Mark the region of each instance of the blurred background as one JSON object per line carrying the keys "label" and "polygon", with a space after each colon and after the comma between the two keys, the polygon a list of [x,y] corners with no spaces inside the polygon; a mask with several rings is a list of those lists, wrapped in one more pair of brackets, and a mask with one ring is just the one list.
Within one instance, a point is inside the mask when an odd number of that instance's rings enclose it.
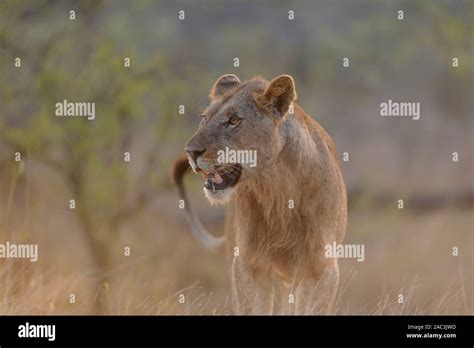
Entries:
{"label": "blurred background", "polygon": [[[0,243],[38,243],[39,261],[0,259],[0,314],[230,314],[228,270],[224,257],[204,251],[188,234],[169,175],[171,165],[199,123],[199,109],[207,105],[209,89],[220,74],[235,73],[244,81],[258,74],[270,79],[281,74],[293,75],[300,105],[332,135],[340,155],[347,151],[350,160],[341,164],[349,195],[349,220],[345,243],[365,244],[365,262],[342,258],[337,314],[473,314],[474,179],[473,128],[473,1],[132,1],[91,0],[69,1],[8,1],[0,1]],[[223,230],[224,209],[209,206],[202,195],[202,179],[190,174],[186,181],[192,202],[207,227],[219,235]],[[421,119],[380,117],[380,104],[389,100],[421,103]],[[96,102],[96,119],[55,117],[56,102]],[[404,210],[397,209],[397,200],[404,199]],[[76,200],[76,209],[69,209],[69,200]],[[123,161],[125,151],[131,154],[130,162]],[[349,58],[349,67],[343,67],[343,58]],[[404,303],[398,303],[398,294],[404,294]],[[404,20],[398,20],[398,11],[402,9]],[[124,66],[124,58],[130,58],[130,67]],[[460,256],[453,256],[453,248],[458,248]],[[15,66],[16,58],[21,58],[21,67]],[[294,11],[294,20],[289,20],[289,11]],[[14,161],[18,151],[22,161]],[[183,9],[184,21],[178,18]],[[460,159],[453,161],[454,151]]]}

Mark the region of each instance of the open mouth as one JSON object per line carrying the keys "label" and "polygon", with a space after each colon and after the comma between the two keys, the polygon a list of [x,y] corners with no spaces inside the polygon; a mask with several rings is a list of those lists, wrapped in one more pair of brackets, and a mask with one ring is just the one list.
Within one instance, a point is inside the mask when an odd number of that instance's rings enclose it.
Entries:
{"label": "open mouth", "polygon": [[206,180],[203,186],[209,191],[213,192],[226,189],[235,185],[238,181],[241,175],[242,169],[241,164],[231,164],[233,165],[221,166],[216,168],[215,172],[211,172],[207,173],[201,170],[202,175]]}

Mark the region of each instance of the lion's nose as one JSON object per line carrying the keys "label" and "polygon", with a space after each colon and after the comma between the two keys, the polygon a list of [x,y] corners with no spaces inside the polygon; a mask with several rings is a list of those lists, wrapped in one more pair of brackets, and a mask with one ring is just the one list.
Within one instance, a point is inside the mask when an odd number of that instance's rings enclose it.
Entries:
{"label": "lion's nose", "polygon": [[186,148],[185,150],[188,155],[188,156],[192,158],[194,162],[197,162],[198,157],[202,155],[206,150],[205,149],[201,150],[198,150],[190,148]]}

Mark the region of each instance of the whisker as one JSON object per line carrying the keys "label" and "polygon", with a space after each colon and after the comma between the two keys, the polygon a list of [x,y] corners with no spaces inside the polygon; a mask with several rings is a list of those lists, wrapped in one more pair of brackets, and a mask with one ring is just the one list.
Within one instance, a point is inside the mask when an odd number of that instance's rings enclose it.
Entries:
{"label": "whisker", "polygon": [[234,173],[236,174],[240,171],[233,168],[220,168],[220,170],[224,173]]}
{"label": "whisker", "polygon": [[232,167],[227,167],[229,168],[224,167],[223,168],[219,168],[222,173],[225,174],[233,174],[237,175],[240,174],[241,171]]}

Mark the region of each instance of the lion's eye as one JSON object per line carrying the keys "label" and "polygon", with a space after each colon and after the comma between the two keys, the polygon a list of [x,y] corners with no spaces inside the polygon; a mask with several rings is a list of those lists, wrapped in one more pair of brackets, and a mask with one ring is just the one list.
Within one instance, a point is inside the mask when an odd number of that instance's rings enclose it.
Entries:
{"label": "lion's eye", "polygon": [[230,116],[230,117],[228,121],[228,125],[229,124],[234,126],[238,124],[241,120],[240,118],[234,115]]}

